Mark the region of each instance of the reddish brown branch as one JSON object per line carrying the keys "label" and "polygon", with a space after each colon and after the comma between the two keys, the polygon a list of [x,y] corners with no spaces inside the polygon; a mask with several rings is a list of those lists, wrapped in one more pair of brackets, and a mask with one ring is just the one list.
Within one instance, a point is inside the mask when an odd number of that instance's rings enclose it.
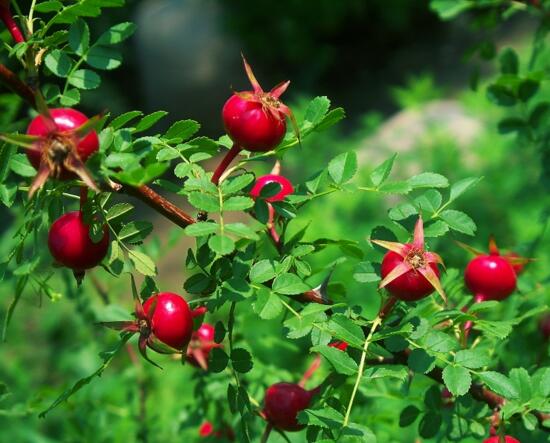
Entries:
{"label": "reddish brown branch", "polygon": [[12,71],[4,65],[0,63],[0,81],[6,85],[10,89],[15,93],[27,101],[32,107],[36,106],[34,93],[32,89],[24,82]]}
{"label": "reddish brown branch", "polygon": [[184,228],[196,222],[196,220],[188,214],[144,184],[138,187],[123,185],[120,190],[120,191],[136,198],[140,200],[156,211],[167,218],[180,227]]}

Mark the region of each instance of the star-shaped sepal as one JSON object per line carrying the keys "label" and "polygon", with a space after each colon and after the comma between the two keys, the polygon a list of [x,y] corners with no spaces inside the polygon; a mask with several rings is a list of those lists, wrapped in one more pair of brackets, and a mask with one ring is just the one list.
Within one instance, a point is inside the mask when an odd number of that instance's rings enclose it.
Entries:
{"label": "star-shaped sepal", "polygon": [[442,258],[436,253],[427,251],[425,247],[423,221],[421,215],[415,225],[413,242],[404,244],[395,242],[380,240],[371,240],[371,242],[397,254],[402,258],[402,262],[397,265],[379,284],[379,288],[383,288],[400,277],[409,272],[418,272],[426,279],[442,298],[446,304],[447,298],[440,281],[439,277],[434,271],[431,265],[436,264],[444,266]]}
{"label": "star-shaped sepal", "polygon": [[516,267],[522,267],[527,264],[536,260],[533,258],[529,258],[520,256],[514,253],[505,254],[501,254],[500,250],[496,242],[494,235],[490,235],[489,239],[488,248],[488,253],[481,251],[466,244],[458,241],[455,242],[464,249],[477,257],[484,255],[499,256],[503,258],[508,262],[516,269]]}

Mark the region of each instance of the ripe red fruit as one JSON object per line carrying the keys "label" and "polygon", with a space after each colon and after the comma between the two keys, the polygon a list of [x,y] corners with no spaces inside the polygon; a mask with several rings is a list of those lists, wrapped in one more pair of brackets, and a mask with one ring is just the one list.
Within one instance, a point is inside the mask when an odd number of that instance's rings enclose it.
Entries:
{"label": "ripe red fruit", "polygon": [[422,218],[418,218],[415,229],[413,242],[404,244],[386,241],[372,240],[372,242],[389,250],[384,257],[381,266],[381,272],[382,280],[379,287],[385,287],[392,295],[401,300],[408,301],[414,301],[424,298],[435,290],[445,299],[445,295],[439,279],[439,270],[437,264],[443,262],[440,256],[432,252],[427,252],[425,248]]}
{"label": "ripe red fruit", "polygon": [[203,323],[198,329],[192,333],[191,340],[187,349],[187,361],[194,366],[203,368],[204,370],[208,370],[208,357],[212,349],[216,347],[221,347],[220,344],[215,343],[214,339],[215,333],[215,328],[211,324]]}
{"label": "ripe red fruit", "polygon": [[253,89],[248,91],[236,92],[226,101],[222,110],[222,118],[225,129],[234,144],[217,168],[212,177],[212,182],[217,185],[222,174],[231,162],[238,154],[243,149],[254,152],[266,152],[274,149],[282,140],[286,132],[286,116],[290,118],[296,134],[298,135],[297,125],[290,109],[280,101],[280,97],[288,87],[289,81],[281,83],[268,92],[264,91],[255,77],[251,68],[243,57],[244,67]]}
{"label": "ripe red fruit", "polygon": [[513,293],[516,288],[516,274],[511,264],[505,258],[495,255],[480,255],[469,262],[466,268],[464,276],[466,285],[471,292],[484,300],[503,300]]}
{"label": "ripe red fruit", "polygon": [[284,176],[271,174],[267,174],[258,178],[250,192],[250,195],[255,199],[259,197],[263,188],[267,185],[271,183],[278,183],[280,186],[280,190],[274,195],[265,199],[266,202],[270,202],[281,201],[288,195],[293,193],[294,189],[291,182]]}
{"label": "ripe red fruit", "polygon": [[280,97],[286,90],[290,82],[284,82],[278,85],[269,92],[264,92],[254,75],[251,68],[243,57],[244,67],[253,89],[241,92],[237,92],[227,100],[222,111],[222,119],[227,133],[234,143],[247,150],[263,152],[270,151],[280,143],[286,132],[286,116],[292,117],[291,111],[280,101]]}
{"label": "ripe red fruit", "polygon": [[285,431],[298,431],[306,427],[298,423],[297,418],[298,413],[309,406],[312,398],[316,391],[308,391],[296,384],[280,382],[273,385],[268,388],[266,392],[264,404],[264,412],[267,419],[275,428]]}
{"label": "ripe red fruit", "polygon": [[107,253],[109,246],[109,234],[107,226],[104,227],[104,234],[102,238],[98,243],[94,243],[91,239],[89,233],[89,227],[84,221],[81,211],[75,211],[64,214],[53,223],[49,231],[48,240],[48,246],[51,253],[55,260],[61,264],[72,269],[77,272],[81,272],[94,267],[100,263]]}
{"label": "ripe red fruit", "polygon": [[[500,443],[500,441],[499,436],[493,436],[486,439],[485,439],[483,443]],[[510,436],[505,436],[504,439],[505,443],[521,443],[520,441]]]}
{"label": "ripe red fruit", "polygon": [[[150,310],[154,308],[149,327],[151,332],[156,339],[176,350],[182,350],[189,342],[191,338],[193,327],[193,315],[187,303],[184,298],[176,294],[168,292],[165,292],[151,297],[144,303],[143,308],[145,315],[149,316]],[[160,351],[150,344],[148,345],[158,351]]]}
{"label": "ripe red fruit", "polygon": [[98,189],[84,166],[84,162],[99,149],[99,140],[96,132],[91,129],[99,120],[98,116],[90,120],[79,111],[69,108],[57,108],[48,111],[50,116],[39,115],[30,122],[27,131],[30,145],[26,151],[30,162],[38,171],[30,191],[31,194],[42,186],[49,176],[64,180],[73,178],[76,173],[90,188]]}

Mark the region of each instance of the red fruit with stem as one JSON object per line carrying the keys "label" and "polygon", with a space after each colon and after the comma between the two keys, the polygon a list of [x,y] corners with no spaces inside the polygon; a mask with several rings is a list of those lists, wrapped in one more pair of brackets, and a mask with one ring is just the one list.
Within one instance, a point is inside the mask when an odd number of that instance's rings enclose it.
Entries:
{"label": "red fruit with stem", "polygon": [[146,316],[151,312],[153,312],[150,323],[151,333],[161,342],[177,350],[182,350],[190,341],[193,330],[193,315],[187,303],[184,298],[176,294],[167,292],[152,296],[143,304],[143,309]]}
{"label": "red fruit with stem", "polygon": [[[483,443],[500,443],[501,441],[499,436],[493,436],[486,439],[485,439]],[[505,436],[503,441],[506,443],[521,443],[521,442],[513,437],[509,436]]]}
{"label": "red fruit with stem", "polygon": [[10,7],[9,0],[0,0],[0,20],[2,20],[12,37],[16,43],[20,43],[25,41],[25,39],[13,17]]}
{"label": "red fruit with stem", "polygon": [[106,255],[109,247],[109,234],[107,226],[104,226],[104,232],[103,236],[99,242],[94,243],[90,237],[89,230],[89,226],[84,222],[81,210],[64,214],[53,223],[49,231],[48,240],[48,246],[51,253],[55,260],[61,264],[72,269],[78,273],[94,267],[100,263]]}
{"label": "red fruit with stem", "polygon": [[438,264],[443,264],[441,257],[437,254],[425,250],[423,222],[420,216],[415,227],[413,242],[404,244],[393,242],[377,240],[372,240],[372,242],[389,250],[383,258],[381,269],[382,280],[379,287],[387,289],[390,294],[403,301],[414,301],[422,299],[436,290],[445,301],[445,294],[440,282]]}
{"label": "red fruit with stem", "polygon": [[215,329],[211,324],[203,323],[198,329],[192,333],[191,340],[187,349],[187,361],[191,364],[206,370],[208,369],[208,359],[211,349],[222,346],[214,341]]}
{"label": "red fruit with stem", "polygon": [[185,299],[178,294],[167,292],[160,293],[152,296],[142,305],[137,293],[134,280],[132,278],[132,286],[135,305],[135,321],[125,321],[103,322],[99,324],[117,330],[129,333],[139,333],[139,351],[144,358],[155,366],[161,367],[148,358],[146,351],[148,347],[160,353],[169,354],[181,354],[185,356],[184,349],[190,341],[193,329],[193,319],[205,314],[201,308],[191,311]]}
{"label": "red fruit with stem", "polygon": [[266,152],[274,149],[282,140],[286,132],[286,117],[290,118],[297,134],[297,125],[290,109],[280,101],[280,97],[286,90],[290,82],[288,81],[281,83],[268,92],[264,91],[255,77],[251,68],[243,56],[243,61],[246,73],[252,86],[252,90],[237,92],[227,100],[222,111],[222,118],[226,132],[235,144],[226,155],[212,176],[212,182],[218,184],[220,177],[231,162],[242,149],[254,152]]}
{"label": "red fruit with stem", "polygon": [[478,251],[468,246],[458,243],[463,247],[477,255],[476,257],[469,262],[465,270],[464,277],[466,285],[475,296],[478,301],[489,300],[503,300],[512,294],[516,290],[517,278],[513,265],[525,264],[529,259],[518,257],[512,258],[500,255],[500,253],[493,237],[491,237],[489,243],[489,254]]}
{"label": "red fruit with stem", "polygon": [[29,190],[29,195],[31,195],[43,186],[49,177],[64,180],[79,177],[89,187],[99,192],[99,190],[93,179],[83,164],[99,147],[99,142],[97,134],[93,129],[99,123],[101,116],[96,116],[90,119],[78,111],[68,108],[48,109],[40,95],[36,94],[36,100],[42,114],[32,120],[27,130],[27,135],[20,135],[0,134],[0,139],[26,148],[29,161],[38,171]]}
{"label": "red fruit with stem", "polygon": [[258,178],[250,192],[250,195],[255,199],[259,197],[263,188],[267,185],[271,183],[277,183],[280,188],[278,192],[274,195],[265,199],[266,202],[271,202],[282,201],[288,195],[292,194],[294,190],[292,183],[284,176],[271,174],[267,174]]}
{"label": "red fruit with stem", "polygon": [[317,390],[308,391],[297,384],[280,382],[273,385],[268,388],[266,392],[264,404],[264,412],[267,420],[271,425],[280,430],[287,431],[298,431],[306,427],[298,423],[297,416],[299,412],[309,407],[312,397],[316,394]]}

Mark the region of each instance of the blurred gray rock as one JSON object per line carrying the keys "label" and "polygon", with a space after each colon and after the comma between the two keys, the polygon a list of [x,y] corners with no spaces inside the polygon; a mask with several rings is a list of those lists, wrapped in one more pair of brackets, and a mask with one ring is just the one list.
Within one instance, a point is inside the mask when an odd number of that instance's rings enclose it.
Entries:
{"label": "blurred gray rock", "polygon": [[171,113],[171,119],[191,118],[199,121],[203,127],[202,133],[218,135],[222,132],[221,107],[230,94],[232,81],[243,77],[240,56],[240,46],[229,33],[223,32],[222,11],[217,0],[153,0],[141,2],[136,14],[137,30],[136,39],[141,78],[147,103],[148,110],[165,110]]}

